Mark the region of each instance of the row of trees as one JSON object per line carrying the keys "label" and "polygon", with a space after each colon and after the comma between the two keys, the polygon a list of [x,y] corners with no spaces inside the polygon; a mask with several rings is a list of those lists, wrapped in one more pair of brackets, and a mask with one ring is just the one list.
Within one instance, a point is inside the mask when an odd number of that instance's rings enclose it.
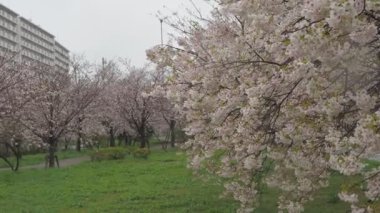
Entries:
{"label": "row of trees", "polygon": [[[165,111],[168,103],[164,98],[150,95],[152,89],[159,78],[148,73],[147,68],[139,69],[131,66],[127,63],[103,62],[101,66],[88,63],[83,57],[76,56],[72,58],[70,71],[63,71],[50,66],[45,66],[38,63],[17,63],[12,55],[4,53],[0,63],[0,157],[6,161],[13,170],[17,170],[21,153],[26,150],[38,147],[43,150],[48,150],[49,167],[55,167],[55,154],[60,143],[64,141],[76,141],[76,148],[79,152],[84,145],[93,145],[97,143],[100,137],[110,136],[110,146],[115,146],[115,137],[122,134],[129,145],[132,137],[138,140],[141,148],[148,146],[148,136],[154,131],[164,131],[171,128],[165,126],[165,120],[161,113]],[[18,159],[15,165],[7,159],[7,152],[12,152]]]}
{"label": "row of trees", "polygon": [[[345,188],[338,194],[341,199],[350,203],[353,212],[368,212],[377,211],[371,203],[380,197],[380,170],[365,172],[363,160],[373,153],[379,151],[380,131],[380,69],[379,48],[380,6],[377,0],[347,0],[343,1],[327,0],[219,0],[214,3],[211,18],[206,18],[199,11],[192,14],[193,19],[164,19],[179,32],[172,39],[176,43],[155,47],[147,52],[148,57],[157,64],[157,70],[170,70],[171,74],[160,89],[172,100],[186,122],[186,132],[193,137],[186,144],[190,158],[190,165],[195,171],[206,170],[212,174],[220,176],[228,193],[241,203],[241,212],[252,211],[259,203],[259,196],[264,183],[282,190],[278,205],[279,209],[289,212],[301,212],[305,203],[312,199],[316,192],[329,184],[329,176],[334,170],[348,176],[362,174],[365,181]],[[361,203],[359,197],[365,195],[370,202]]]}

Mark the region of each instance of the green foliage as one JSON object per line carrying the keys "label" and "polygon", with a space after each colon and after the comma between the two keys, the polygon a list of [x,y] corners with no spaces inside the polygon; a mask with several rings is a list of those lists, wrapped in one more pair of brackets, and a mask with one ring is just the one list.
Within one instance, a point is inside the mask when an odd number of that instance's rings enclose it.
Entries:
{"label": "green foliage", "polygon": [[158,139],[160,138],[155,137],[151,137],[149,140],[149,142],[151,145],[160,144],[161,144],[162,140]]}
{"label": "green foliage", "polygon": [[140,158],[147,159],[150,154],[150,150],[146,148],[138,148],[133,151],[133,156],[136,158]]}
{"label": "green foliage", "polygon": [[332,192],[328,195],[327,195],[329,198],[327,200],[328,203],[335,204],[341,201],[340,200],[340,199],[336,192]]}
{"label": "green foliage", "polygon": [[175,129],[176,141],[177,141],[182,143],[186,141],[187,139],[188,141],[188,137],[185,132],[186,131],[181,130],[183,129],[177,128]]}
{"label": "green foliage", "polygon": [[371,160],[365,160],[364,163],[366,164],[366,168],[365,166],[364,171],[370,171],[379,167],[380,167],[380,163],[379,161]]}
{"label": "green foliage", "polygon": [[113,160],[115,160],[124,159],[126,155],[128,152],[129,151],[122,147],[113,147],[109,148],[106,148],[98,150],[92,153],[91,154],[91,160],[94,161]]}

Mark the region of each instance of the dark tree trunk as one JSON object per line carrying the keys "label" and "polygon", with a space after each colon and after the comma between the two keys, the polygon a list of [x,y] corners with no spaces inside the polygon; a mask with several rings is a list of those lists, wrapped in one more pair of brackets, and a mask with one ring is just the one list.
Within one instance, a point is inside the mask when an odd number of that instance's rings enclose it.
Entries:
{"label": "dark tree trunk", "polygon": [[126,132],[123,133],[124,137],[125,145],[127,146],[131,146],[132,144],[131,145],[131,140],[129,136]]}
{"label": "dark tree trunk", "polygon": [[147,141],[145,136],[143,137],[141,137],[140,149],[141,148],[145,148],[147,145]]}
{"label": "dark tree trunk", "polygon": [[175,139],[176,141],[175,134],[175,129],[176,121],[174,120],[170,120],[170,141],[171,147],[175,147]]}
{"label": "dark tree trunk", "polygon": [[81,137],[78,136],[76,144],[76,151],[80,152],[81,150]]}
{"label": "dark tree trunk", "polygon": [[6,148],[5,151],[5,156],[8,157],[10,156],[10,150],[9,145],[6,145],[5,148]]}
{"label": "dark tree trunk", "polygon": [[14,171],[18,171],[19,167],[19,166],[21,155],[17,154],[16,157],[16,164],[14,170]]}
{"label": "dark tree trunk", "polygon": [[0,155],[0,158],[4,160],[4,161],[9,167],[9,169],[10,167],[12,171],[15,171],[13,164],[10,162],[6,156]]}
{"label": "dark tree trunk", "polygon": [[124,134],[118,134],[117,139],[118,146],[122,146],[123,144]]}
{"label": "dark tree trunk", "polygon": [[14,151],[14,153],[16,157],[16,164],[14,170],[14,171],[18,171],[19,166],[20,162],[20,160],[22,157],[21,151],[20,149],[20,145],[18,142]]}
{"label": "dark tree trunk", "polygon": [[147,145],[147,138],[146,134],[145,127],[143,124],[139,131],[140,135],[141,142],[140,144],[140,148],[145,148]]}
{"label": "dark tree trunk", "polygon": [[49,142],[48,157],[48,167],[50,168],[54,168],[55,166],[55,160],[56,160],[55,156],[57,145],[56,140],[53,138],[49,138]]}
{"label": "dark tree trunk", "polygon": [[82,120],[83,120],[80,116],[78,119],[78,136],[76,146],[76,151],[80,152],[81,151],[82,139],[83,135],[82,137]]}
{"label": "dark tree trunk", "polygon": [[55,153],[54,148],[49,147],[49,159],[48,157],[49,161],[48,162],[49,168],[54,168],[55,164]]}
{"label": "dark tree trunk", "polygon": [[9,162],[8,158],[9,156],[3,154],[5,153],[0,153],[0,158],[4,160],[7,165],[12,169],[10,170],[16,171],[18,170],[20,162],[20,160],[22,156],[20,148],[20,144],[21,143],[17,142],[13,144],[5,142],[3,145],[9,151],[7,152],[12,152],[12,154],[16,157],[16,161],[14,165],[10,160]]}
{"label": "dark tree trunk", "polygon": [[70,142],[70,138],[64,137],[64,151],[67,151],[69,147]]}
{"label": "dark tree trunk", "polygon": [[110,147],[115,147],[115,134],[114,136],[115,132],[114,134],[114,129],[111,125],[109,132],[110,136]]}

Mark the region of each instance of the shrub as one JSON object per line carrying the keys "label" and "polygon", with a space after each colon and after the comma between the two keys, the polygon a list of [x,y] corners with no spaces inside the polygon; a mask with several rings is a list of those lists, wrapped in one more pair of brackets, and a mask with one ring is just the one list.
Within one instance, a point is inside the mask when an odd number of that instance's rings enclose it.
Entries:
{"label": "shrub", "polygon": [[134,146],[129,146],[125,148],[127,152],[129,155],[133,155],[134,152],[138,149],[140,149]]}
{"label": "shrub", "polygon": [[142,158],[147,159],[150,153],[150,150],[146,148],[137,148],[139,149],[135,149],[133,152],[133,156],[136,158]]}
{"label": "shrub", "polygon": [[93,161],[112,160],[124,159],[128,151],[125,149],[121,147],[112,147],[114,148],[109,148],[101,149],[91,154],[91,160]]}

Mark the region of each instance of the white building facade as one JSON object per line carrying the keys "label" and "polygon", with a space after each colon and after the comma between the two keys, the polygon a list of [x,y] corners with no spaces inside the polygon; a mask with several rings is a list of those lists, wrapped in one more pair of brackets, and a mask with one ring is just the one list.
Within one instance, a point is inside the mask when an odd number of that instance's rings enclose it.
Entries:
{"label": "white building facade", "polygon": [[18,15],[18,14],[1,4],[0,5],[0,50],[7,52],[17,53],[17,60],[22,62],[35,61],[51,66],[54,66],[62,70],[69,70],[69,50],[55,40],[55,36],[28,20]]}

